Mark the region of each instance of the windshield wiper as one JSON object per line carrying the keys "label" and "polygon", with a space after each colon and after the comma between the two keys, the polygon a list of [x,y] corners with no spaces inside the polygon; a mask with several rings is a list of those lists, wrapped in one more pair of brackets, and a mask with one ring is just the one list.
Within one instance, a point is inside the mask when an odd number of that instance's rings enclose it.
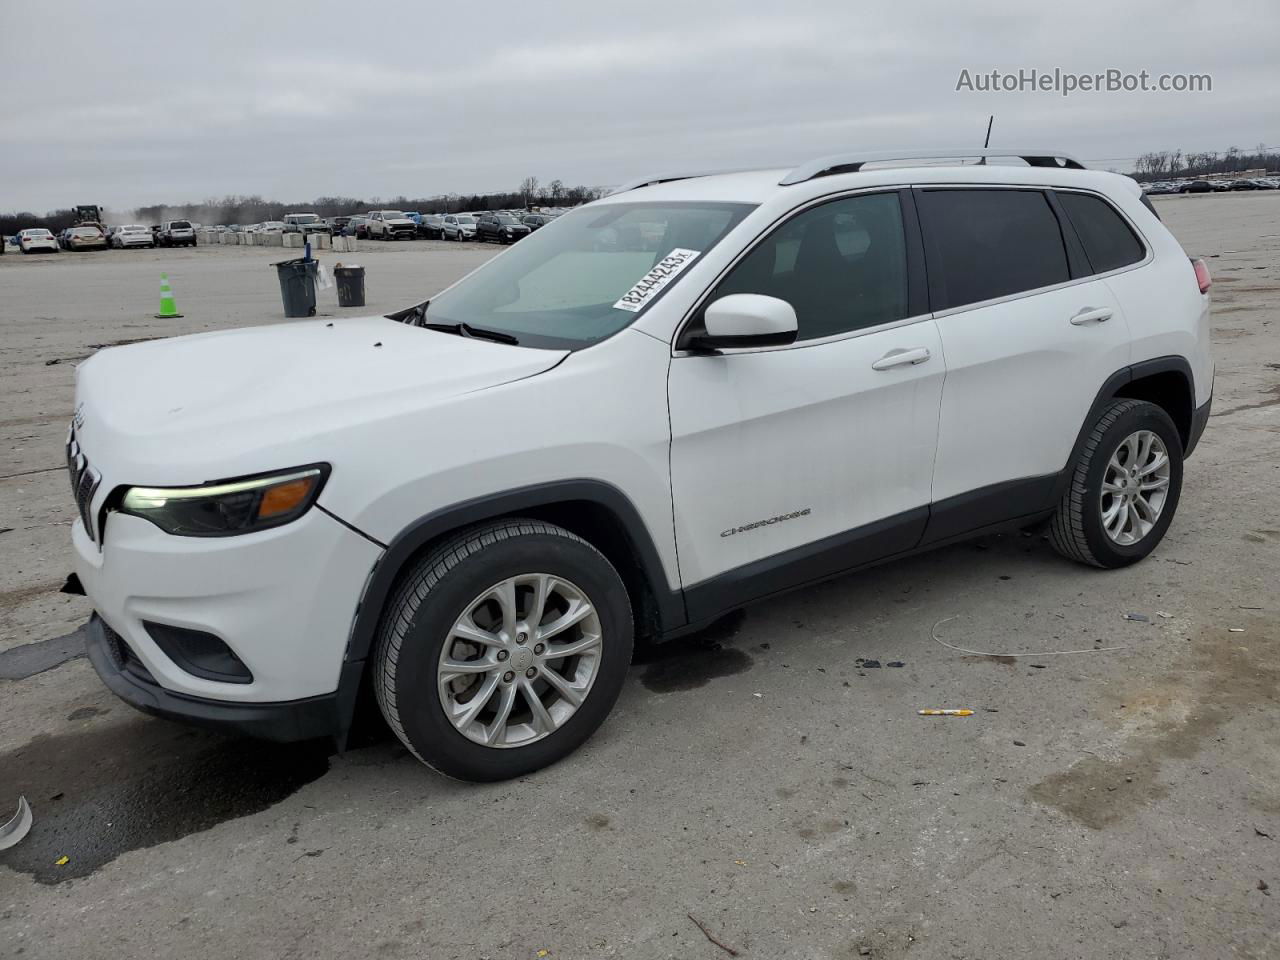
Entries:
{"label": "windshield wiper", "polygon": [[454,334],[470,338],[489,340],[495,342],[512,345],[519,345],[519,340],[515,336],[502,332],[473,326],[464,322],[455,324],[425,322],[420,325],[425,329]]}

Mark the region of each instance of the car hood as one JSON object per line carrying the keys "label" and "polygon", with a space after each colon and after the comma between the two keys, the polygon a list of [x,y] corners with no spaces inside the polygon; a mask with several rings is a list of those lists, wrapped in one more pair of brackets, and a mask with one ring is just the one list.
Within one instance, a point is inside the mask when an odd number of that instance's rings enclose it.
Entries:
{"label": "car hood", "polygon": [[344,432],[465,399],[465,395],[541,373],[560,363],[566,352],[505,345],[412,327],[379,316],[308,321],[194,335],[102,350],[78,367],[75,416],[80,446],[108,484],[192,484],[312,462],[329,461],[343,445],[335,439]]}

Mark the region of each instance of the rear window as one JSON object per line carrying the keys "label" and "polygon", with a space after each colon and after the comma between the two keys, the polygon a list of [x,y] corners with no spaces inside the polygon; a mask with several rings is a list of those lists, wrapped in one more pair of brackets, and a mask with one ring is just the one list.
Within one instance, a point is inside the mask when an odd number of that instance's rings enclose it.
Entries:
{"label": "rear window", "polygon": [[935,311],[957,307],[1065,282],[1070,279],[1066,250],[1057,218],[1042,191],[1006,189],[923,190],[918,197],[928,247],[930,280],[933,287]]}
{"label": "rear window", "polygon": [[171,229],[190,229],[191,227],[190,223],[186,221],[173,221],[171,224]]}
{"label": "rear window", "polygon": [[1142,260],[1146,254],[1142,244],[1125,221],[1106,201],[1091,195],[1076,193],[1057,193],[1058,199],[1071,221],[1082,243],[1094,273],[1104,273]]}

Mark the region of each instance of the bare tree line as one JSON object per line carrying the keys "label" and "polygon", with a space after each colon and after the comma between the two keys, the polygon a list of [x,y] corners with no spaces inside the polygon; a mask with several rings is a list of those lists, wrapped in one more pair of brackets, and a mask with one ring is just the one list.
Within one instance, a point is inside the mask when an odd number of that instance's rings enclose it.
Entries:
{"label": "bare tree line", "polygon": [[1133,176],[1140,180],[1155,180],[1173,177],[1187,177],[1238,172],[1253,169],[1263,169],[1272,170],[1280,168],[1280,152],[1260,143],[1250,153],[1233,145],[1225,151],[1185,152],[1180,149],[1145,153],[1137,158]]}
{"label": "bare tree line", "polygon": [[[606,192],[602,187],[566,186],[559,178],[543,185],[535,176],[525,178],[514,191],[478,194],[451,193],[415,198],[400,196],[391,198],[321,197],[309,202],[288,204],[254,195],[213,198],[196,203],[155,204],[128,211],[125,220],[112,213],[115,222],[137,222],[150,225],[173,219],[187,219],[207,225],[240,223],[245,224],[282,219],[287,212],[306,211],[325,217],[365,213],[377,209],[395,209],[428,213],[435,213],[522,208],[532,206],[573,206],[599,198]],[[42,216],[26,211],[0,214],[0,233],[10,235],[28,227],[44,226],[56,233],[75,222],[74,211],[68,208],[51,211]]]}

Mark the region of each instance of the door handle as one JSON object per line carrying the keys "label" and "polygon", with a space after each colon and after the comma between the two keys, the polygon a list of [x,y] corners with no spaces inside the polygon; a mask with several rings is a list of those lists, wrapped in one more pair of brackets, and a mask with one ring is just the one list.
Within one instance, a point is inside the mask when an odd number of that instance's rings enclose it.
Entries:
{"label": "door handle", "polygon": [[910,349],[898,349],[891,351],[871,365],[873,370],[881,371],[905,365],[916,365],[928,361],[932,355],[926,347],[918,347]]}
{"label": "door handle", "polygon": [[1109,308],[1098,308],[1084,307],[1070,318],[1070,323],[1077,326],[1092,322],[1102,323],[1110,319],[1114,312]]}

